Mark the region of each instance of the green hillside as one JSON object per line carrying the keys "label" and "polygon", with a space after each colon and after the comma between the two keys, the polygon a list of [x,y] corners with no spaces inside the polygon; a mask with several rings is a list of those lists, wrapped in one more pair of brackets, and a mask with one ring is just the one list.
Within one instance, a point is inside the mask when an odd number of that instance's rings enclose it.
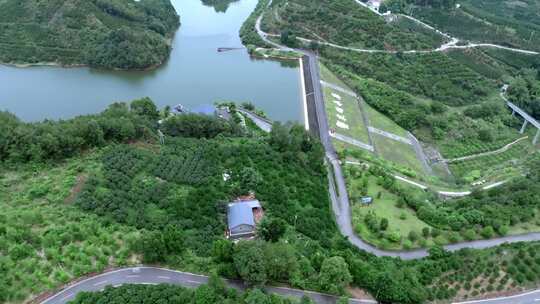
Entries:
{"label": "green hillside", "polygon": [[279,0],[272,3],[271,12],[265,15],[263,25],[266,31],[279,34],[286,30],[292,35],[315,40],[324,41],[346,46],[361,48],[395,50],[430,49],[443,43],[444,37],[438,35],[434,32],[412,24],[403,18],[399,18],[393,22],[388,23],[383,19],[361,6],[353,0],[323,0],[319,1],[299,0],[293,0],[287,1]]}
{"label": "green hillside", "polygon": [[458,1],[448,0],[443,7],[434,3],[442,1],[391,0],[386,1],[392,11],[400,10],[426,22],[461,39],[477,42],[492,43],[519,48],[535,50],[540,50],[540,37],[537,33],[540,29],[540,3],[535,0],[522,0],[518,1],[504,0],[497,1],[491,0],[472,0]]}
{"label": "green hillside", "polygon": [[88,65],[96,67],[122,69],[145,69],[159,65],[166,60],[170,52],[170,40],[179,25],[179,18],[169,0],[144,0],[137,2],[126,0],[51,0],[47,1],[31,0],[0,0],[0,62],[18,64],[55,63],[63,65]]}

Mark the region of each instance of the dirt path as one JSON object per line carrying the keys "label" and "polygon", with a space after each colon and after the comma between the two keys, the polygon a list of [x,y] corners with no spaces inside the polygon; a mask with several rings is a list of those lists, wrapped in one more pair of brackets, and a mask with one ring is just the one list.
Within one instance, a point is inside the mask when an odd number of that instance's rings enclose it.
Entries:
{"label": "dirt path", "polygon": [[67,204],[71,204],[73,203],[84,186],[88,177],[83,174],[77,175],[76,182],[73,188],[71,189],[70,194],[64,201]]}
{"label": "dirt path", "polygon": [[451,159],[445,159],[444,162],[449,163],[457,162],[460,161],[469,160],[477,158],[486,156],[495,155],[505,152],[511,148],[513,146],[524,140],[528,139],[528,135],[524,137],[520,138],[511,143],[510,143],[499,149],[494,151],[490,151],[476,154],[457,158]]}

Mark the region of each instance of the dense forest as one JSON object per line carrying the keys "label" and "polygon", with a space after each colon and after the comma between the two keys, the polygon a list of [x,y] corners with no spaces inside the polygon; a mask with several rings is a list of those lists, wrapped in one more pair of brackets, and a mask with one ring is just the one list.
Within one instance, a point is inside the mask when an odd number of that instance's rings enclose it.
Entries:
{"label": "dense forest", "polygon": [[146,0],[140,1],[118,0],[111,1],[97,0],[86,1],[76,0],[57,0],[45,1],[27,0],[21,1],[10,0],[0,2],[0,41],[0,62],[17,64],[54,63],[64,65],[89,65],[94,67],[120,69],[147,69],[161,64],[168,58],[170,51],[170,42],[179,24],[179,18],[169,0]]}

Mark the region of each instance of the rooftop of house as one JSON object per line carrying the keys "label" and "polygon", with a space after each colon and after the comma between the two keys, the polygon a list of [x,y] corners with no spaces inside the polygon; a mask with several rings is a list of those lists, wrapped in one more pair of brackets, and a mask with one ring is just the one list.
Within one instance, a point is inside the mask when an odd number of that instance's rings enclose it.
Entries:
{"label": "rooftop of house", "polygon": [[251,200],[247,201],[244,201],[229,203],[228,208],[228,225],[230,229],[236,227],[240,225],[246,225],[255,226],[255,218],[253,213],[253,209],[261,208],[261,203],[257,200]]}

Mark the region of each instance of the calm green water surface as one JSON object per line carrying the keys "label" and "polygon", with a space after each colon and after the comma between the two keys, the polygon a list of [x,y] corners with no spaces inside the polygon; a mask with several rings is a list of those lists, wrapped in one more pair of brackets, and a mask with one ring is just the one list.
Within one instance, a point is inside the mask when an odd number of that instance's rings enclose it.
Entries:
{"label": "calm green water surface", "polygon": [[257,0],[242,0],[231,3],[227,10],[204,6],[200,0],[171,0],[181,16],[182,25],[176,35],[171,56],[167,63],[155,71],[133,72],[103,71],[87,68],[67,68],[45,67],[17,68],[0,65],[0,110],[7,110],[27,121],[37,121],[45,119],[66,119],[79,115],[100,112],[114,101],[128,101],[149,95],[159,106],[182,104],[188,108],[203,104],[212,104],[216,101],[228,100],[241,102],[250,101],[265,111],[273,119],[284,121],[302,121],[302,111],[299,70],[296,64],[286,64],[274,61],[252,59],[244,49],[220,53],[216,52],[218,47],[242,47],[238,34],[241,25],[255,7]]}

